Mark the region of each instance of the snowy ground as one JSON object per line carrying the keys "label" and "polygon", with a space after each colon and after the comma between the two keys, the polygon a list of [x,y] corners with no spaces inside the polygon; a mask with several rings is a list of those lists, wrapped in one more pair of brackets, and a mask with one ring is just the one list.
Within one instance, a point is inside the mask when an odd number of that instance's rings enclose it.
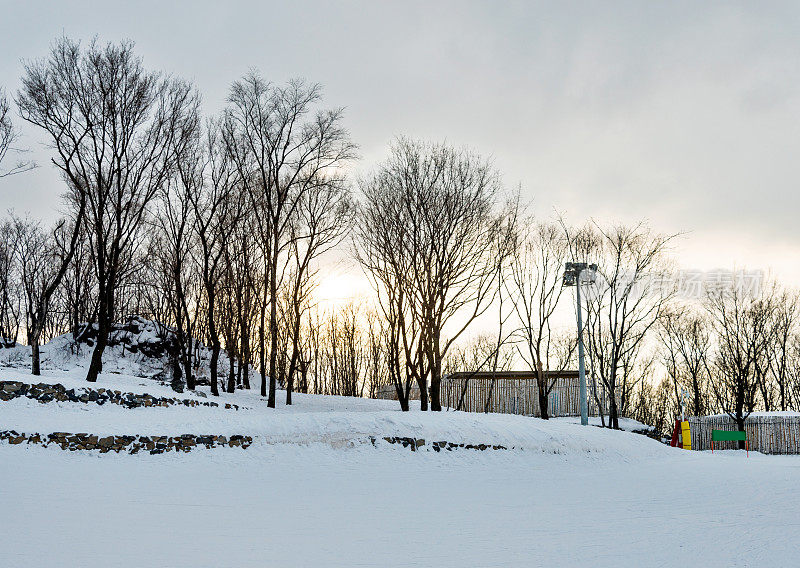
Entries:
{"label": "snowy ground", "polygon": [[401,449],[302,447],[282,445],[151,456],[69,454],[56,449],[0,447],[1,566],[20,566],[510,566],[789,566],[795,563],[800,524],[798,517],[800,460],[770,456],[701,455],[673,450],[658,458],[622,463],[568,456],[513,452],[412,453]]}
{"label": "snowy ground", "polygon": [[[298,395],[294,406],[270,410],[256,393],[238,392],[220,399],[247,407],[240,411],[199,407],[140,408],[131,410],[112,404],[40,403],[23,398],[0,403],[0,429],[43,432],[61,431],[103,434],[247,434],[257,437],[251,448],[199,449],[187,454],[133,455],[68,452],[52,447],[0,445],[0,566],[101,566],[105,567],[422,566],[795,566],[800,504],[800,458],[731,452],[699,453],[670,448],[637,434],[580,426],[572,420],[544,421],[523,417],[458,413],[400,413],[393,402]],[[365,444],[367,436],[397,435],[454,442],[502,444],[517,449],[504,451],[413,452],[387,443]],[[138,377],[106,373],[95,386],[162,396],[182,396]],[[49,370],[41,380],[83,388],[79,370]],[[30,380],[23,370],[1,369],[0,380]]]}

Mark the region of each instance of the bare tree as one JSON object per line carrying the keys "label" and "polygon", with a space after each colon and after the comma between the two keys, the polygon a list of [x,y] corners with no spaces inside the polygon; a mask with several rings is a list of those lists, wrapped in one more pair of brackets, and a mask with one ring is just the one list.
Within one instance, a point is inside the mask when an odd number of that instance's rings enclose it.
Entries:
{"label": "bare tree", "polygon": [[568,364],[570,357],[556,357],[555,335],[552,329],[551,322],[563,290],[562,283],[563,266],[569,255],[569,244],[567,236],[560,226],[553,223],[529,224],[511,263],[512,274],[506,285],[513,288],[514,308],[520,324],[517,334],[520,340],[517,345],[520,356],[537,377],[538,395],[542,419],[549,419],[548,406],[549,396],[556,381],[549,372],[565,370],[558,364]]}
{"label": "bare tree", "polygon": [[385,359],[386,350],[383,341],[384,335],[384,323],[378,317],[376,310],[369,308],[364,315],[364,319],[366,328],[366,373],[368,389],[368,395],[371,399],[375,397],[379,388],[390,384],[389,374],[386,368]]}
{"label": "bare tree", "polygon": [[237,261],[234,256],[235,247],[230,238],[235,233],[232,227],[223,253],[222,282],[221,289],[222,293],[219,308],[219,319],[228,359],[228,375],[225,390],[229,393],[234,393],[237,385],[236,361],[240,358],[239,348],[241,332],[241,320],[237,312],[238,298],[240,294],[242,280],[239,276],[239,269]]}
{"label": "bare tree", "polygon": [[362,396],[366,385],[364,378],[365,372],[365,364],[367,360],[363,330],[360,320],[360,310],[357,305],[351,303],[331,314],[324,331],[323,372],[328,383],[327,394],[358,397]]}
{"label": "bare tree", "polygon": [[[193,206],[190,189],[194,186],[185,184],[181,176],[177,174],[162,189],[156,213],[153,217],[152,222],[159,244],[152,249],[152,257],[157,264],[162,293],[168,304],[171,322],[175,327],[182,376],[188,389],[195,390],[195,378],[193,372],[193,346],[196,318],[198,314],[197,305],[197,298],[200,292],[198,266],[193,260],[196,255],[196,240],[193,228]],[[188,151],[180,157],[179,171],[184,171],[190,166],[186,162],[194,158]]]}
{"label": "bare tree", "polygon": [[379,387],[390,384],[389,371],[385,364],[384,322],[380,321],[375,311],[359,302],[351,302],[342,306],[323,311],[314,305],[304,316],[305,323],[302,338],[302,352],[299,358],[304,364],[298,368],[298,392],[360,397],[365,396],[374,397]]}
{"label": "bare tree", "polygon": [[[95,277],[91,259],[90,245],[85,224],[77,224],[80,229],[80,234],[76,243],[72,258],[62,281],[62,285],[56,291],[58,310],[66,314],[68,324],[67,328],[72,332],[73,339],[77,340],[82,332],[87,330],[87,322],[96,321],[97,307],[97,299]],[[66,236],[72,227],[62,226],[61,230],[63,234],[56,238],[56,244],[70,242]],[[63,257],[69,251],[61,250],[59,254]],[[80,345],[76,341],[75,348]]]}
{"label": "bare tree", "polygon": [[506,371],[511,370],[515,357],[515,351],[513,345],[505,344],[497,350],[497,337],[491,333],[482,333],[463,343],[455,344],[448,353],[443,368],[444,376],[457,372],[477,372],[489,370]]}
{"label": "bare tree", "polygon": [[151,202],[171,174],[174,163],[173,140],[192,128],[198,97],[189,85],[145,70],[129,42],[101,46],[94,42],[84,49],[76,42],[63,37],[55,43],[48,59],[26,64],[22,89],[16,98],[22,117],[50,134],[55,155],[52,160],[65,176],[76,210],[86,201],[87,224],[98,289],[98,335],[86,379],[93,383],[102,369],[102,359],[115,312],[116,293],[123,275],[133,258],[140,229]]}
{"label": "bare tree", "polygon": [[793,356],[793,341],[796,337],[798,332],[798,319],[800,315],[800,302],[796,293],[784,291],[777,294],[774,299],[773,326],[773,337],[768,354],[768,363],[771,378],[778,390],[778,405],[781,412],[789,409],[792,403],[791,388],[791,368],[799,363]]}
{"label": "bare tree", "polygon": [[443,364],[443,377],[456,372],[464,372],[469,373],[464,381],[455,409],[460,410],[464,409],[465,400],[470,380],[480,372],[489,372],[491,377],[489,388],[485,398],[484,412],[488,413],[492,397],[492,393],[496,383],[496,373],[511,370],[515,357],[515,350],[509,334],[504,335],[501,329],[497,334],[482,333],[463,344],[454,344],[448,352]]}
{"label": "bare tree", "polygon": [[14,252],[15,244],[13,223],[9,220],[3,220],[0,224],[0,339],[3,347],[12,347],[16,345],[19,334],[21,319],[21,296],[16,259]]}
{"label": "bare tree", "polygon": [[[14,249],[20,271],[20,278],[24,294],[27,338],[31,351],[31,369],[33,375],[40,375],[40,340],[50,313],[51,302],[56,291],[70,264],[80,233],[79,223],[74,221],[69,243],[57,243],[64,220],[59,224],[51,237],[44,232],[37,221],[12,216],[14,231]],[[82,218],[84,212],[79,209],[78,218]]]}
{"label": "bare tree", "polygon": [[237,388],[250,388],[249,377],[249,368],[251,357],[250,346],[251,328],[257,307],[255,303],[258,293],[254,286],[256,278],[254,273],[257,262],[255,240],[252,231],[252,212],[248,206],[246,196],[238,196],[240,215],[234,224],[230,227],[225,241],[222,277],[220,312],[219,318],[221,323],[229,365],[227,390],[230,394]]}
{"label": "bare tree", "polygon": [[676,405],[680,404],[684,389],[691,395],[690,412],[695,416],[702,416],[712,407],[709,398],[709,354],[712,346],[711,327],[707,317],[685,306],[675,305],[665,311],[658,327],[658,331],[664,363],[671,381]]}
{"label": "bare tree", "polygon": [[[516,207],[500,211],[500,184],[498,175],[486,161],[470,151],[456,149],[443,144],[433,145],[399,138],[391,148],[391,157],[361,186],[364,200],[357,232],[359,259],[378,289],[382,307],[390,325],[390,346],[404,362],[406,376],[419,384],[422,410],[427,409],[427,388],[430,383],[431,410],[441,410],[439,391],[444,359],[450,347],[477,318],[490,308],[498,292],[496,276],[512,249],[516,219]],[[395,368],[396,380],[403,375]],[[445,327],[452,323],[446,338]]]}
{"label": "bare tree", "polygon": [[[10,114],[10,106],[4,90],[0,89],[0,167],[10,152],[21,153],[21,150],[13,148],[14,142],[18,139],[19,135],[13,125]],[[7,170],[0,169],[0,178],[27,171],[35,167],[34,163],[30,161],[19,159],[11,168]]]}
{"label": "bare tree", "polygon": [[645,349],[646,342],[640,342],[635,349],[627,351],[621,362],[620,371],[620,378],[617,388],[619,402],[618,407],[618,415],[628,417],[634,402],[635,394],[643,383],[650,382],[656,366],[656,355],[654,351]]}
{"label": "bare tree", "polygon": [[662,437],[668,436],[672,429],[674,423],[671,418],[677,413],[677,408],[671,395],[672,385],[665,379],[658,383],[647,381],[640,382],[636,392],[631,413],[632,418],[642,423],[653,426],[657,434]]}
{"label": "bare tree", "polygon": [[621,225],[603,229],[595,224],[575,233],[571,238],[574,258],[599,264],[597,284],[588,288],[586,302],[587,314],[586,329],[588,353],[593,374],[600,379],[609,400],[609,427],[618,429],[620,385],[625,381],[624,370],[632,367],[636,355],[652,327],[659,321],[669,300],[674,294],[674,287],[663,285],[666,266],[666,251],[673,236],[656,234],[643,224],[628,227]]}
{"label": "bare tree", "polygon": [[716,333],[717,344],[714,360],[714,372],[711,377],[712,390],[721,409],[735,421],[739,430],[743,430],[746,419],[756,408],[760,382],[767,369],[766,361],[772,334],[772,298],[762,293],[754,294],[737,286],[708,290],[706,306]]}
{"label": "bare tree", "polygon": [[787,380],[789,395],[792,401],[794,410],[800,408],[800,333],[795,333],[790,340],[789,351],[789,359],[790,363],[787,367]]}
{"label": "bare tree", "polygon": [[394,386],[402,411],[408,411],[411,388],[419,379],[421,328],[418,321],[412,316],[411,305],[413,295],[412,284],[410,277],[412,252],[409,246],[411,227],[404,222],[407,217],[402,194],[392,189],[389,183],[395,181],[385,172],[386,186],[376,178],[362,187],[366,202],[359,212],[356,234],[358,245],[357,256],[376,290],[382,320],[385,324],[386,360],[390,381]]}
{"label": "bare tree", "polygon": [[286,404],[291,405],[295,374],[302,362],[300,344],[301,323],[304,314],[310,306],[312,293],[315,285],[316,270],[313,264],[317,258],[341,242],[351,225],[353,207],[348,186],[333,180],[321,180],[318,185],[309,187],[298,203],[296,220],[291,226],[289,240],[291,244],[289,250],[293,268],[287,281],[288,295],[288,319],[291,347],[291,353],[286,378]]}
{"label": "bare tree", "polygon": [[242,376],[237,378],[243,388],[250,389],[250,366],[252,362],[252,352],[251,347],[253,323],[258,309],[257,300],[260,296],[257,286],[257,263],[258,265],[256,238],[253,231],[253,220],[252,209],[248,207],[241,221],[235,225],[231,239],[231,252],[234,269],[234,283],[235,307],[240,333],[238,355],[239,353],[239,364],[238,373]]}
{"label": "bare tree", "polygon": [[[233,84],[226,113],[224,132],[228,150],[236,164],[246,192],[250,195],[263,255],[266,284],[263,289],[262,310],[268,310],[269,348],[264,344],[264,323],[260,333],[262,360],[269,352],[269,383],[268,406],[274,407],[277,377],[279,329],[278,324],[279,289],[291,243],[291,229],[306,194],[322,184],[340,184],[343,179],[342,166],[355,157],[355,148],[342,124],[343,109],[315,110],[321,98],[320,85],[307,85],[301,81],[293,81],[284,87],[271,85],[254,73]],[[267,395],[265,374],[262,370],[262,395]]]}
{"label": "bare tree", "polygon": [[208,125],[205,149],[197,146],[193,157],[180,162],[178,168],[192,206],[194,218],[194,230],[199,241],[198,252],[201,278],[205,295],[205,310],[207,329],[212,351],[210,366],[211,393],[215,396],[219,395],[217,375],[221,344],[217,321],[217,299],[222,277],[222,263],[229,245],[228,239],[234,227],[242,216],[243,212],[239,178],[219,135],[218,126],[212,122]]}

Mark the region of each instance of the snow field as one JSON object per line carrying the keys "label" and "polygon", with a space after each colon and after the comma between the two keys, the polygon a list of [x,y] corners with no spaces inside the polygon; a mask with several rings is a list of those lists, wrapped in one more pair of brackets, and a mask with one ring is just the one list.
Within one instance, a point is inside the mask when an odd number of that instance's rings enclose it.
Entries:
{"label": "snow field", "polygon": [[210,566],[615,566],[791,566],[796,557],[799,459],[754,455],[749,459],[732,452],[710,456],[675,450],[653,459],[599,461],[585,455],[552,455],[522,451],[419,453],[392,447],[335,448],[317,443],[309,446],[261,444],[244,451],[233,448],[195,451],[189,454],[127,455],[64,452],[49,448],[0,446],[0,466],[2,473],[0,526],[6,545],[0,548],[0,566]]}
{"label": "snow field", "polygon": [[[287,408],[279,391],[278,408],[268,409],[256,390],[202,399],[241,404],[241,411],[205,407],[125,408],[115,404],[41,403],[23,397],[0,403],[0,429],[46,433],[58,431],[110,434],[175,435],[184,433],[255,436],[251,448],[198,448],[189,453],[127,455],[0,444],[0,566],[213,567],[307,566],[312,567],[472,567],[590,566],[594,567],[703,566],[796,566],[800,500],[800,458],[731,452],[699,453],[674,449],[637,434],[580,426],[575,419],[543,420],[498,414],[399,412],[397,402],[301,395]],[[379,440],[383,435],[425,438],[428,451],[432,441],[499,444],[515,449],[493,451],[414,452]],[[179,393],[135,375],[104,373],[93,387],[179,398],[203,397],[192,393]],[[22,369],[0,369],[0,380],[61,383],[70,388],[86,388],[79,366],[65,371],[51,369],[35,380]]]}

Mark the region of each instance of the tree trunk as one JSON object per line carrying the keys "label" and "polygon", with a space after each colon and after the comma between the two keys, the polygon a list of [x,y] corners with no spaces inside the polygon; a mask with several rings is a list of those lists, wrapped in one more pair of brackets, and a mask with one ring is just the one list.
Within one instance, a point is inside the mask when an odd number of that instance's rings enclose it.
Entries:
{"label": "tree trunk", "polygon": [[417,382],[418,387],[420,394],[420,411],[428,411],[428,395],[427,380],[424,378],[419,378]]}
{"label": "tree trunk", "polygon": [[40,350],[38,334],[31,340],[32,362],[32,375],[39,376],[40,374]]}
{"label": "tree trunk", "polygon": [[701,416],[702,414],[701,398],[700,395],[699,382],[696,374],[693,378],[694,402],[694,406],[695,416]]}
{"label": "tree trunk", "polygon": [[305,394],[309,393],[308,392],[308,366],[305,361],[301,361],[300,370],[300,378],[301,376],[299,391]]}
{"label": "tree trunk", "polygon": [[296,372],[298,355],[298,351],[296,345],[293,350],[290,362],[288,376],[287,374],[286,389],[286,405],[292,405],[292,395],[294,388],[294,377]]}
{"label": "tree trunk", "polygon": [[401,407],[401,411],[407,412],[410,410],[409,401],[408,397],[404,393],[402,388],[397,388],[398,400]]}
{"label": "tree trunk", "polygon": [[440,393],[441,377],[439,376],[432,375],[431,379],[430,388],[430,410],[436,412],[442,411],[442,408],[440,398]]}
{"label": "tree trunk", "polygon": [[188,314],[184,320],[185,306],[185,293],[182,286],[180,278],[180,263],[173,273],[173,281],[175,284],[175,300],[174,315],[177,325],[177,329],[176,338],[178,342],[178,355],[183,366],[184,380],[187,390],[195,390],[195,384],[191,369],[191,339],[186,332],[184,326],[184,322],[189,323]]}
{"label": "tree trunk", "polygon": [[489,413],[489,409],[491,405],[491,400],[493,395],[494,389],[496,382],[496,376],[493,374],[491,381],[490,381],[486,399],[484,403],[484,413],[487,414]]}
{"label": "tree trunk", "polygon": [[440,346],[439,335],[438,333],[434,334],[433,353],[431,369],[430,392],[430,405],[431,411],[438,412],[442,410],[440,396],[441,370],[441,361],[439,353]]}
{"label": "tree trunk", "polygon": [[610,399],[609,404],[609,427],[615,429],[619,429],[618,409],[617,407],[615,394],[613,390],[609,389],[609,395]]}
{"label": "tree trunk", "polygon": [[259,345],[260,355],[260,364],[261,386],[260,393],[263,398],[267,396],[266,365],[266,356],[265,333],[265,323],[266,301],[260,309]]}
{"label": "tree trunk", "polygon": [[545,420],[549,420],[549,397],[547,391],[547,381],[537,381],[538,398],[540,409],[540,417]]}
{"label": "tree trunk", "polygon": [[242,340],[242,350],[240,362],[240,371],[242,374],[242,380],[244,388],[248,390],[251,388],[249,380],[250,353],[249,330],[249,323],[248,326],[243,327]]}
{"label": "tree trunk", "polygon": [[270,329],[270,350],[268,407],[275,408],[276,402],[276,389],[277,385],[276,381],[277,365],[278,331],[277,300],[277,280],[278,260],[277,256],[278,242],[276,237],[274,244],[272,264],[269,279],[270,305],[270,315],[269,319]]}
{"label": "tree trunk", "polygon": [[111,326],[107,302],[101,298],[98,316],[98,333],[86,379],[89,382],[96,382],[99,374],[102,372],[102,356],[107,345]]}
{"label": "tree trunk", "polygon": [[92,353],[92,356],[86,379],[89,382],[96,382],[99,374],[102,370],[102,359],[103,353],[107,344],[109,331],[106,326],[98,326],[98,335],[96,343]]}
{"label": "tree trunk", "polygon": [[215,324],[214,316],[215,306],[215,298],[212,286],[207,283],[208,303],[208,308],[207,312],[209,332],[212,345],[212,355],[210,363],[211,385],[211,394],[215,396],[219,396],[218,383],[218,361],[221,347]]}
{"label": "tree trunk", "polygon": [[183,356],[183,361],[186,386],[188,390],[195,390],[196,383],[192,371],[192,337],[186,338],[184,333],[184,341],[182,347],[184,351]]}
{"label": "tree trunk", "polygon": [[234,393],[236,384],[235,357],[229,349],[228,353],[229,365],[229,374],[227,388],[227,393]]}
{"label": "tree trunk", "polygon": [[782,377],[779,383],[780,403],[781,411],[786,411],[787,409],[785,394],[784,380]]}
{"label": "tree trunk", "polygon": [[218,384],[217,383],[218,362],[220,350],[220,346],[216,343],[212,345],[212,354],[210,364],[210,368],[211,376],[210,380],[211,384],[211,394],[215,396],[219,396]]}

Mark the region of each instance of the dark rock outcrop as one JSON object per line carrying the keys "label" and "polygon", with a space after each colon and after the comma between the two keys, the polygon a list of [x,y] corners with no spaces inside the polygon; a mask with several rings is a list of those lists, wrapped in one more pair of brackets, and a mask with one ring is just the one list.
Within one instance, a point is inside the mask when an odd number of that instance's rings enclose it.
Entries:
{"label": "dark rock outcrop", "polygon": [[[179,347],[175,331],[171,328],[156,323],[138,316],[131,316],[124,322],[112,324],[108,340],[108,347],[121,346],[130,353],[141,353],[144,357],[155,359],[178,357]],[[98,325],[93,323],[83,323],[74,334],[76,342],[83,343],[91,347],[96,341],[98,333]]]}

